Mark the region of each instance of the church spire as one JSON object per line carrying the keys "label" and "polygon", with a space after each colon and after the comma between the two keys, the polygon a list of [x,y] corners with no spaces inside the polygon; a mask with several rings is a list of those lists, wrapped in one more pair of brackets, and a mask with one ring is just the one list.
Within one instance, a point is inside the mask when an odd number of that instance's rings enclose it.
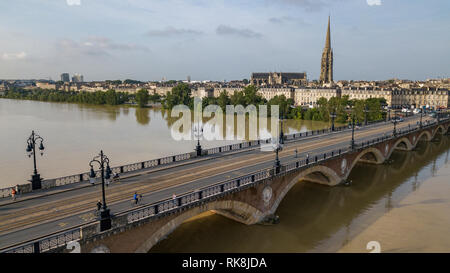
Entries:
{"label": "church spire", "polygon": [[321,62],[321,70],[320,79],[319,79],[321,83],[332,83],[333,79],[333,52],[331,47],[330,34],[330,17],[329,15],[328,21],[328,25],[326,39],[325,46],[323,50]]}
{"label": "church spire", "polygon": [[325,48],[331,48],[330,35],[330,17],[329,15],[328,21],[328,25],[326,39]]}

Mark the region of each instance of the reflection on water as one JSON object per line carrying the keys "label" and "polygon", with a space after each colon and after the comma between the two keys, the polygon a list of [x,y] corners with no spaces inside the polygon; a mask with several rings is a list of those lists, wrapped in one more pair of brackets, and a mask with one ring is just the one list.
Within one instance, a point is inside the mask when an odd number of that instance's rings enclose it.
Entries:
{"label": "reflection on water", "polygon": [[[102,148],[110,159],[113,166],[137,162],[179,153],[193,152],[195,145],[195,140],[174,141],[170,133],[170,126],[175,120],[166,112],[161,109],[142,109],[125,106],[99,106],[89,105],[0,99],[0,188],[25,183],[31,174],[33,168],[31,159],[26,156],[26,140],[33,129],[45,139],[44,143],[46,148],[44,157],[38,156],[37,161],[38,170],[43,178],[51,178],[89,171],[88,163]],[[330,124],[319,122],[290,120],[285,122],[285,131],[289,133],[327,128]],[[224,141],[206,141],[202,140],[202,147],[207,148],[240,142],[238,140]]]}
{"label": "reflection on water", "polygon": [[[420,143],[415,151],[409,152],[394,152],[392,156],[393,163],[388,165],[357,165],[348,178],[354,182],[351,187],[329,187],[312,183],[302,182],[293,187],[279,206],[277,213],[280,217],[280,223],[272,226],[265,226],[259,225],[247,226],[218,215],[209,216],[184,223],[164,240],[155,246],[150,252],[333,252],[337,251],[350,240],[381,216],[393,208],[405,197],[410,193],[417,190],[426,179],[434,175],[435,171],[448,163],[450,144],[450,138],[446,135],[438,142]],[[438,234],[437,236],[447,236],[447,234]]]}

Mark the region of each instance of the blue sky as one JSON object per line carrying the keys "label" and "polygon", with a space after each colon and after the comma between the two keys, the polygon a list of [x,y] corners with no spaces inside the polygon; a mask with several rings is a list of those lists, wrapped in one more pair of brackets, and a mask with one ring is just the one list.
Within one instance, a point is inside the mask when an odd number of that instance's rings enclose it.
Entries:
{"label": "blue sky", "polygon": [[228,80],[248,78],[252,72],[264,71],[307,72],[309,79],[317,79],[320,72],[320,59],[325,40],[327,17],[331,14],[331,36],[334,55],[334,80],[381,80],[395,77],[416,80],[450,76],[450,34],[450,1],[443,0],[226,0],[15,0],[0,2],[0,78],[49,78],[58,79],[61,72],[82,73],[87,81],[130,78],[140,80],[185,79],[189,74],[193,80]]}

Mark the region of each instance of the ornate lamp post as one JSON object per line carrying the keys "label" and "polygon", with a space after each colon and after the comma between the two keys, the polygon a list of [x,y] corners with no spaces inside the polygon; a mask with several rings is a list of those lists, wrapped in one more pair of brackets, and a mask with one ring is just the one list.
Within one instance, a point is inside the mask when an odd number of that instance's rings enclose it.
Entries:
{"label": "ornate lamp post", "polygon": [[396,114],[396,111],[394,111],[394,117],[393,122],[394,126],[393,131],[393,136],[396,136],[397,135],[396,126],[396,125],[398,122]]}
{"label": "ornate lamp post", "polygon": [[355,116],[356,115],[352,114],[352,134],[351,145],[351,149],[354,150],[355,146],[355,140],[354,136],[355,126]]}
{"label": "ornate lamp post", "polygon": [[197,156],[201,156],[202,154],[202,148],[200,144],[200,137],[201,137],[203,133],[203,129],[198,122],[198,126],[196,128],[194,125],[194,134],[197,138],[197,144],[195,149]]}
{"label": "ornate lamp post", "polygon": [[[99,155],[95,157],[91,160],[89,164],[91,168],[90,171],[90,179],[92,184],[95,180],[96,176],[94,171],[93,164],[94,162],[99,164],[99,170],[101,171],[102,191],[102,207],[100,211],[100,231],[104,231],[111,228],[111,220],[110,211],[106,204],[105,191],[105,179],[109,179],[112,172],[109,165],[109,158],[101,151]],[[105,162],[106,164],[106,171],[105,168]]]}
{"label": "ornate lamp post", "polygon": [[282,147],[281,143],[277,143],[276,147],[275,148],[276,156],[274,166],[277,174],[278,173],[279,173],[281,168],[281,164],[279,158],[279,151],[283,150],[282,149]]}
{"label": "ornate lamp post", "polygon": [[364,112],[365,114],[365,125],[369,124],[368,123],[368,112],[369,112],[367,104],[365,104]]}
{"label": "ornate lamp post", "polygon": [[332,113],[330,113],[331,120],[332,122],[331,127],[331,131],[334,131],[335,129],[335,124],[334,126],[335,119],[337,115],[336,114],[336,110],[334,109]]}
{"label": "ornate lamp post", "polygon": [[27,146],[26,150],[30,158],[33,154],[34,170],[34,171],[30,181],[32,184],[32,190],[40,189],[41,187],[41,183],[42,179],[37,171],[36,162],[36,142],[40,140],[39,150],[42,157],[44,148],[43,143],[44,139],[38,135],[33,130],[31,135],[30,136],[27,141]]}
{"label": "ornate lamp post", "polygon": [[423,124],[422,126],[423,122],[422,124],[423,112],[423,107],[420,112],[420,121],[419,125],[420,123],[420,128],[422,128]]}
{"label": "ornate lamp post", "polygon": [[280,144],[284,144],[284,140],[283,125],[283,116],[281,116],[280,123],[280,129],[281,127],[280,131],[279,140],[280,138],[279,142]]}

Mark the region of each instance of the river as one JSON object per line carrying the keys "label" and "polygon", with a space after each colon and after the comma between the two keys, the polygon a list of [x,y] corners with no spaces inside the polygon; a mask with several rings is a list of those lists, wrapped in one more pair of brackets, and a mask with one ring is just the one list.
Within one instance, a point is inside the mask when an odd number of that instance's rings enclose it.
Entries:
{"label": "river", "polygon": [[[0,188],[27,183],[33,170],[33,160],[26,155],[26,141],[32,130],[44,138],[44,144],[45,148],[43,156],[37,155],[37,167],[42,178],[54,178],[89,171],[89,161],[103,149],[105,153],[110,159],[112,166],[116,166],[148,160],[181,153],[192,152],[196,144],[195,140],[176,141],[172,138],[170,130],[173,119],[169,119],[167,113],[159,108],[137,108],[126,106],[103,106],[4,99],[0,99]],[[297,120],[287,120],[284,125],[285,131],[291,133],[328,128],[329,123]],[[239,140],[221,141],[201,141],[202,147],[207,148],[240,142]]]}

